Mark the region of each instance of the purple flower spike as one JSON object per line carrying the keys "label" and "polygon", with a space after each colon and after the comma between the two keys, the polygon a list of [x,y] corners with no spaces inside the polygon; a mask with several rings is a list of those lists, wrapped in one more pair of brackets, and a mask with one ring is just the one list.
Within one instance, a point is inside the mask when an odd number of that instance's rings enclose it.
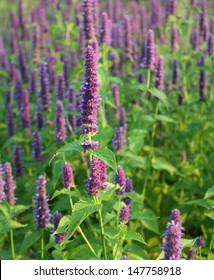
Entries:
{"label": "purple flower spike", "polygon": [[145,49],[145,53],[143,61],[143,67],[151,70],[155,69],[155,51],[154,38],[154,34],[153,30],[149,30],[147,34]]}
{"label": "purple flower spike", "polygon": [[29,93],[32,94],[36,94],[37,90],[37,82],[36,75],[36,71],[35,69],[31,69],[30,78],[29,89]]}
{"label": "purple flower spike", "polygon": [[98,36],[99,19],[99,9],[98,0],[92,0],[92,4],[93,16],[94,27],[95,35]]}
{"label": "purple flower spike", "polygon": [[22,100],[23,90],[21,76],[19,71],[17,71],[16,74],[15,82],[14,87],[14,99],[17,103],[17,105],[19,109],[21,108]]}
{"label": "purple flower spike", "polygon": [[201,236],[199,236],[196,240],[196,245],[199,247],[205,247],[205,241],[203,237]]}
{"label": "purple flower spike", "polygon": [[89,149],[91,150],[95,150],[99,148],[100,144],[98,141],[94,141],[93,139],[90,143],[88,142],[90,141],[86,140],[81,144],[82,147],[85,151]]}
{"label": "purple flower spike", "polygon": [[176,52],[178,48],[179,40],[180,36],[179,35],[178,29],[176,27],[172,27],[171,30],[171,50],[172,52]]}
{"label": "purple flower spike", "polygon": [[125,37],[124,35],[125,41],[125,48],[126,58],[132,60],[130,61],[134,62],[134,43],[132,33],[133,32],[131,28],[131,21],[129,16],[125,16],[124,21],[124,27]]}
{"label": "purple flower spike", "polygon": [[37,228],[38,229],[45,229],[49,226],[48,225],[50,218],[50,213],[48,205],[48,198],[46,195],[46,178],[42,175],[38,177],[36,194],[34,198],[35,202],[34,213],[34,217]]}
{"label": "purple flower spike", "polygon": [[100,176],[101,184],[100,188],[103,192],[104,191],[107,189],[107,183],[108,179],[107,172],[107,167],[106,163],[101,160],[100,161]]}
{"label": "purple flower spike", "polygon": [[193,50],[198,50],[200,45],[200,34],[198,29],[196,29],[191,33],[190,42],[192,46]]}
{"label": "purple flower spike", "polygon": [[43,62],[40,62],[39,70],[40,80],[40,89],[39,94],[41,105],[42,111],[46,111],[49,110],[50,106],[50,99],[49,94],[50,96],[49,89],[49,80],[48,71],[48,67],[47,63]]}
{"label": "purple flower spike", "polygon": [[177,1],[175,0],[167,0],[166,7],[166,12],[165,19],[166,17],[166,21],[167,19],[170,15],[174,15],[176,12],[177,5]]}
{"label": "purple flower spike", "polygon": [[164,89],[164,63],[163,58],[164,57],[160,56],[159,55],[156,68],[155,83],[155,87],[160,90],[163,91]]}
{"label": "purple flower spike", "polygon": [[214,16],[212,16],[210,20],[210,32],[213,36],[214,34]]}
{"label": "purple flower spike", "polygon": [[15,202],[16,198],[15,200],[14,193],[15,187],[13,179],[12,170],[11,164],[8,162],[7,161],[4,165],[4,173],[5,181],[4,188],[6,199],[11,206],[14,206]]}
{"label": "purple flower spike", "polygon": [[32,146],[33,150],[32,151],[32,155],[35,160],[41,162],[39,161],[43,161],[43,157],[42,150],[41,142],[40,133],[37,131],[36,130],[33,134],[33,139]]}
{"label": "purple flower spike", "polygon": [[117,172],[115,176],[115,182],[116,186],[118,184],[120,187],[120,189],[118,189],[114,192],[118,195],[123,195],[125,192],[125,188],[126,182],[125,173],[122,167],[123,166],[118,166],[117,168]]}
{"label": "purple flower spike", "polygon": [[55,137],[58,142],[63,142],[66,138],[66,127],[65,118],[63,112],[63,105],[61,100],[58,100],[56,104],[56,118]]}
{"label": "purple flower spike", "polygon": [[93,8],[93,4],[91,0],[83,0],[83,11],[84,25],[85,37],[88,44],[90,44],[94,41],[95,37],[94,23]]}
{"label": "purple flower spike", "polygon": [[21,149],[19,146],[15,145],[14,150],[14,170],[15,176],[16,178],[22,176],[23,174],[22,158]]}
{"label": "purple flower spike", "polygon": [[210,34],[209,34],[208,38],[207,47],[207,51],[208,55],[213,55],[214,53],[214,35]]}
{"label": "purple flower spike", "polygon": [[112,76],[117,76],[118,74],[118,58],[116,54],[117,53],[111,52],[110,58],[111,58],[112,65],[111,68],[111,72]]}
{"label": "purple flower spike", "polygon": [[125,224],[129,221],[130,217],[130,207],[126,205],[122,207],[120,213],[120,223],[124,223]]}
{"label": "purple flower spike", "polygon": [[161,248],[164,252],[164,260],[179,260],[181,259],[182,249],[181,238],[183,234],[182,233],[183,228],[181,222],[180,210],[174,209],[173,211],[172,209],[170,220],[168,224],[167,225],[165,235],[165,243]]}
{"label": "purple flower spike", "polygon": [[98,130],[97,121],[99,102],[98,88],[99,84],[98,82],[97,67],[97,57],[92,46],[88,46],[86,49],[85,54],[85,79],[81,94],[82,96],[81,101],[81,105],[80,109],[81,113],[82,133],[82,134],[97,133]]}
{"label": "purple flower spike", "polygon": [[[204,70],[200,70],[199,73],[199,97],[201,101],[205,101],[206,99],[207,92],[206,75],[206,71]],[[201,57],[200,66],[204,66],[205,62],[205,58],[204,55]]]}
{"label": "purple flower spike", "polygon": [[32,62],[34,63],[38,63],[40,58],[40,32],[39,25],[36,23],[34,23],[33,38],[32,44],[33,52]]}
{"label": "purple flower spike", "polygon": [[197,253],[197,249],[193,247],[192,246],[189,250],[188,255],[187,253],[187,258],[190,260],[194,260],[196,257]]}
{"label": "purple flower spike", "polygon": [[[54,230],[55,232],[59,224],[62,217],[62,214],[57,211],[56,211],[53,216],[53,220]],[[59,233],[54,235],[55,239],[55,243],[59,244],[64,241],[64,240],[66,236],[66,232],[61,232],[63,233]]]}
{"label": "purple flower spike", "polygon": [[125,255],[121,257],[120,260],[129,260],[127,256]]}
{"label": "purple flower spike", "polygon": [[91,163],[91,167],[90,176],[87,181],[87,185],[88,193],[89,196],[97,196],[99,192],[99,190],[101,186],[100,169],[100,160],[97,158],[93,157]]}
{"label": "purple flower spike", "polygon": [[57,78],[56,93],[58,100],[64,101],[62,100],[64,100],[65,90],[65,85],[64,76],[62,75],[58,75]]}
{"label": "purple flower spike", "polygon": [[70,69],[69,64],[68,57],[64,57],[63,62],[63,72],[65,84],[66,90],[69,88],[69,73]]}
{"label": "purple flower spike", "polygon": [[[125,193],[131,193],[133,192],[133,188],[132,181],[130,178],[126,178]],[[128,197],[124,197],[122,200],[126,205],[130,207],[131,210],[132,200],[132,199]]]}
{"label": "purple flower spike", "polygon": [[28,73],[26,62],[25,55],[25,51],[23,46],[21,42],[19,45],[18,59],[19,67],[19,68],[21,75],[22,79],[25,81],[26,81],[28,77],[27,73]]}
{"label": "purple flower spike", "polygon": [[100,36],[100,40],[101,44],[108,46],[110,46],[111,40],[111,26],[110,22],[111,23],[108,17],[108,14],[105,12],[104,11],[101,15],[101,23]]}
{"label": "purple flower spike", "polygon": [[74,183],[73,180],[73,173],[71,165],[69,163],[65,163],[62,168],[63,182],[64,186],[66,189],[70,188],[73,184]]}
{"label": "purple flower spike", "polygon": [[15,135],[14,122],[14,116],[11,103],[8,103],[6,106],[6,120],[7,126],[8,136],[11,137],[14,135]]}
{"label": "purple flower spike", "polygon": [[173,65],[172,80],[172,84],[176,85],[177,84],[179,83],[179,68],[177,59],[174,59],[173,61]]}
{"label": "purple flower spike", "polygon": [[4,171],[3,173],[3,167],[1,163],[0,164],[0,204],[4,199],[5,201],[6,195],[5,197],[4,187],[5,181],[4,183],[3,176]]}
{"label": "purple flower spike", "polygon": [[21,108],[21,124],[23,128],[30,128],[30,111],[29,96],[28,91],[29,90],[25,89],[23,91],[22,103]]}
{"label": "purple flower spike", "polygon": [[116,151],[116,152],[120,152],[124,147],[124,128],[121,126],[117,127],[116,126],[114,136],[112,140],[112,144]]}

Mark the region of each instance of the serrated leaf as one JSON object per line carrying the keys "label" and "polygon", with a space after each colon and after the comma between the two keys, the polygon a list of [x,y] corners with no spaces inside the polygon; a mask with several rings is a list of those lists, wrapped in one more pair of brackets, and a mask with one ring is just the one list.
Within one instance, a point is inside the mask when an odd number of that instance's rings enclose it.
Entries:
{"label": "serrated leaf", "polygon": [[141,221],[141,222],[143,226],[151,231],[156,233],[159,234],[158,224],[157,222],[157,218],[153,210],[149,209],[144,209],[142,213],[142,216],[137,218]]}
{"label": "serrated leaf", "polygon": [[113,128],[110,126],[108,125],[104,127],[100,127],[98,132],[93,138],[93,140],[98,141],[100,142],[101,148],[104,147],[108,146],[107,145],[111,140],[113,136],[114,132]]}
{"label": "serrated leaf", "polygon": [[1,234],[9,232],[11,230],[25,227],[28,225],[26,224],[22,224],[18,222],[11,219],[8,219],[4,216],[0,216],[0,232]]}
{"label": "serrated leaf", "polygon": [[147,159],[144,157],[138,156],[133,154],[129,152],[125,153],[123,153],[123,157],[126,159],[126,163],[128,167],[139,168],[141,168],[145,170],[147,167]]}
{"label": "serrated leaf", "polygon": [[82,146],[80,145],[78,141],[73,141],[72,143],[68,143],[61,147],[57,152],[76,152],[81,153],[83,150]]}
{"label": "serrated leaf", "polygon": [[57,228],[55,232],[53,233],[55,234],[60,233],[66,231],[66,230],[70,223],[71,217],[70,215],[66,215],[61,218]]}
{"label": "serrated leaf", "polygon": [[147,244],[141,234],[137,232],[134,232],[130,230],[128,230],[125,235],[124,238],[124,240],[134,240],[142,243]]}
{"label": "serrated leaf", "polygon": [[29,231],[25,236],[21,246],[20,253],[21,254],[22,254],[37,241],[40,237],[42,233],[42,232],[38,230],[36,231]]}
{"label": "serrated leaf", "polygon": [[108,187],[107,185],[107,190],[102,192],[101,193],[101,202],[102,200],[106,201],[110,200],[112,197],[112,196],[114,193],[117,187],[113,184],[109,183],[107,183]]}
{"label": "serrated leaf", "polygon": [[56,190],[53,195],[52,194],[51,200],[58,196],[62,194],[67,195],[71,194],[70,193],[70,189],[68,189],[64,188],[60,190]]}
{"label": "serrated leaf", "polygon": [[174,123],[177,122],[173,119],[163,115],[157,115],[156,118],[156,120],[168,122]]}
{"label": "serrated leaf", "polygon": [[165,93],[161,91],[156,88],[150,88],[149,91],[154,97],[156,97],[161,100],[166,107],[168,107],[168,99]]}
{"label": "serrated leaf", "polygon": [[111,168],[116,172],[117,172],[116,158],[114,153],[109,149],[98,149],[94,151],[93,150],[92,155],[97,158],[98,158],[103,161]]}
{"label": "serrated leaf", "polygon": [[181,238],[181,242],[183,247],[181,248],[186,248],[194,246],[195,242],[196,242],[197,238],[193,239],[187,239]]}
{"label": "serrated leaf", "polygon": [[1,212],[6,216],[4,217],[10,218],[10,214],[11,216],[10,211],[10,206],[8,202],[6,201],[2,201],[2,203],[0,205],[0,212]]}

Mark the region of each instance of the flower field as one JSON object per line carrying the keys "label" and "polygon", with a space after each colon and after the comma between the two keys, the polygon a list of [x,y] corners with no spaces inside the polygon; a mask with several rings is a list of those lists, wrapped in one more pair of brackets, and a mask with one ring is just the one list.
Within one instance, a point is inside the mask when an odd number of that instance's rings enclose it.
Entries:
{"label": "flower field", "polygon": [[212,0],[154,0],[150,1],[96,0],[7,0],[0,2],[0,201],[0,259],[5,260],[208,260],[214,260],[214,6]]}

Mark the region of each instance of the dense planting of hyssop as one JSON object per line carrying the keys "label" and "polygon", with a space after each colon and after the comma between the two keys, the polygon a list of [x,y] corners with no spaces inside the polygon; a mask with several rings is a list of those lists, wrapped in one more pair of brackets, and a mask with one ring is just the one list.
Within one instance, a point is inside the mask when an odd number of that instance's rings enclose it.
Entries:
{"label": "dense planting of hyssop", "polygon": [[213,161],[214,141],[214,7],[212,1],[206,0],[125,1],[119,0],[101,0],[63,1],[51,0],[39,1],[9,0],[0,2],[0,145],[1,149],[0,172],[0,258],[5,259],[112,259],[118,260],[157,259],[171,260],[214,259],[214,212]]}

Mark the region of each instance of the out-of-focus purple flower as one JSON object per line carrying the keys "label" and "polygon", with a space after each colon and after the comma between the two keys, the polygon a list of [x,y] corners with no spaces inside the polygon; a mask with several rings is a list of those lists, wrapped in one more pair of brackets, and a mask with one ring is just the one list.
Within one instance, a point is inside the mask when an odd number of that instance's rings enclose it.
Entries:
{"label": "out-of-focus purple flower", "polygon": [[176,27],[172,27],[171,30],[171,50],[172,52],[176,52],[178,50],[179,38],[180,38],[178,30]]}
{"label": "out-of-focus purple flower", "polygon": [[33,35],[32,46],[33,51],[32,62],[35,63],[39,63],[40,55],[40,32],[39,25],[36,23],[34,23]]}
{"label": "out-of-focus purple flower", "polygon": [[145,52],[143,60],[143,67],[151,70],[155,69],[155,53],[154,36],[154,32],[153,30],[149,30],[147,34],[145,48]]}
{"label": "out-of-focus purple flower", "polygon": [[[59,224],[62,217],[62,214],[57,211],[55,213],[54,211],[53,220],[54,230],[55,232]],[[54,234],[55,239],[55,243],[59,244],[64,241],[64,240],[66,236],[66,232],[61,232],[63,233]]]}
{"label": "out-of-focus purple flower", "polygon": [[124,131],[124,138],[126,135],[126,131],[127,127],[126,120],[126,112],[125,108],[121,107],[119,110],[120,116],[119,122],[119,126],[123,127]]}
{"label": "out-of-focus purple flower", "polygon": [[111,0],[110,0],[105,3],[107,3],[107,7],[106,7],[108,12],[109,18],[112,19],[113,19],[114,11],[113,1]]}
{"label": "out-of-focus purple flower", "polygon": [[174,59],[173,62],[172,69],[173,67],[172,76],[172,84],[176,85],[177,84],[179,83],[179,67],[177,59]]}
{"label": "out-of-focus purple flower", "polygon": [[199,15],[199,24],[200,36],[204,39],[202,40],[206,41],[205,39],[208,28],[207,24],[206,20],[207,22],[207,2],[204,0],[202,0],[200,4],[201,9],[201,13]]}
{"label": "out-of-focus purple flower", "polygon": [[194,29],[196,30],[193,30],[192,34],[191,32],[190,42],[192,46],[193,50],[198,50],[200,45],[200,36],[199,29]]}
{"label": "out-of-focus purple flower", "polygon": [[122,207],[120,211],[120,223],[124,223],[125,224],[129,221],[130,217],[130,207],[126,205]]}
{"label": "out-of-focus purple flower", "polygon": [[155,80],[155,87],[160,90],[163,91],[164,89],[164,63],[163,58],[164,57],[160,56],[159,55],[156,67]]}
{"label": "out-of-focus purple flower", "polygon": [[42,150],[41,142],[40,133],[37,131],[36,130],[33,134],[32,150],[32,154],[33,158],[37,161],[43,161],[43,157]]}
{"label": "out-of-focus purple flower", "polygon": [[73,180],[73,171],[71,165],[69,163],[65,163],[62,168],[62,174],[63,180],[63,184],[66,189],[70,188],[73,184],[74,183]]}
{"label": "out-of-focus purple flower", "polygon": [[99,11],[98,0],[92,0],[92,4],[93,16],[94,27],[95,35],[98,36],[99,18]]}
{"label": "out-of-focus purple flower", "polygon": [[97,121],[99,102],[98,88],[99,84],[98,82],[97,67],[97,57],[92,46],[88,46],[86,49],[85,54],[85,79],[82,90],[81,95],[82,95],[81,102],[81,109],[80,107],[81,116],[82,134],[96,133],[98,130]]}
{"label": "out-of-focus purple flower", "polygon": [[166,5],[165,16],[165,20],[167,20],[170,15],[174,15],[176,12],[177,5],[177,1],[175,0],[167,0]]}
{"label": "out-of-focus purple flower", "polygon": [[188,260],[194,260],[196,257],[197,253],[197,249],[193,247],[191,247],[188,252],[187,256]]}
{"label": "out-of-focus purple flower", "polygon": [[111,40],[111,22],[108,17],[108,14],[105,12],[104,11],[101,15],[101,21],[100,36],[100,40],[101,44],[108,46],[110,46]]}
{"label": "out-of-focus purple flower", "polygon": [[[133,191],[133,187],[132,180],[130,178],[126,178],[125,190],[125,194],[128,193],[132,193]],[[122,200],[126,205],[130,207],[131,210],[132,201],[133,200],[129,197],[124,197]]]}
{"label": "out-of-focus purple flower", "polygon": [[36,194],[34,198],[35,202],[34,213],[34,217],[37,228],[38,229],[45,229],[49,226],[48,225],[50,218],[50,213],[48,203],[48,197],[46,194],[46,184],[47,182],[45,176],[41,175],[38,178],[37,185]]}
{"label": "out-of-focus purple flower", "polygon": [[107,189],[107,183],[108,179],[107,172],[107,166],[105,162],[101,160],[100,161],[100,176],[101,184],[100,188],[103,192],[104,191]]}
{"label": "out-of-focus purple flower", "polygon": [[23,95],[21,107],[21,124],[23,128],[30,128],[30,110],[29,97],[28,90],[26,89],[23,90]]}
{"label": "out-of-focus purple flower", "polygon": [[38,101],[38,103],[36,109],[36,123],[38,131],[40,131],[44,125],[45,121],[45,117],[43,115],[41,106],[41,102]]}
{"label": "out-of-focus purple flower", "polygon": [[112,76],[117,76],[118,74],[118,58],[116,54],[117,53],[111,52],[110,57],[112,64],[111,68],[111,72]]}
{"label": "out-of-focus purple flower", "polygon": [[81,145],[82,147],[85,151],[89,149],[91,150],[95,150],[99,148],[100,144],[98,141],[94,141],[93,139],[90,143],[88,140],[85,140]]}
{"label": "out-of-focus purple flower", "polygon": [[207,47],[207,51],[208,55],[213,55],[214,53],[214,35],[210,34],[209,34],[208,38]]}
{"label": "out-of-focus purple flower", "polygon": [[66,55],[63,60],[63,70],[64,80],[66,91],[69,87],[69,72],[70,70],[68,58]]}
{"label": "out-of-focus purple flower", "polygon": [[3,167],[1,163],[0,164],[0,204],[4,199],[5,201],[6,195],[5,197],[4,187],[5,181],[4,183],[3,176],[4,171],[3,173]]}
{"label": "out-of-focus purple flower", "polygon": [[17,105],[19,109],[21,108],[22,100],[23,89],[22,84],[21,76],[19,71],[17,71],[16,74],[15,82],[14,87],[14,99],[17,103]]}
{"label": "out-of-focus purple flower", "polygon": [[91,45],[94,51],[97,58],[98,61],[99,59],[99,47],[98,42],[99,41],[95,40],[91,43]]}
{"label": "out-of-focus purple flower", "polygon": [[134,46],[134,41],[132,33],[133,32],[131,26],[130,18],[129,16],[125,16],[124,21],[124,37],[125,43],[124,41],[125,49],[126,58],[131,60],[133,62],[135,61]]}
{"label": "out-of-focus purple flower", "polygon": [[150,20],[152,28],[159,27],[161,26],[162,22],[162,12],[163,14],[161,4],[160,2],[156,0],[152,0],[151,3],[151,9],[152,11],[151,16],[151,20]]}
{"label": "out-of-focus purple flower", "polygon": [[118,195],[123,195],[125,192],[126,184],[126,180],[125,173],[122,167],[123,166],[118,166],[117,168],[117,172],[115,176],[115,185],[119,184],[120,189],[116,189],[115,192]]}
{"label": "out-of-focus purple flower", "polygon": [[56,105],[56,111],[55,132],[55,137],[57,141],[61,142],[65,140],[66,138],[66,126],[65,119],[63,111],[63,105],[61,100],[57,100]]}
{"label": "out-of-focus purple flower", "polygon": [[121,257],[120,260],[129,260],[127,256],[125,255]]}
{"label": "out-of-focus purple flower", "polygon": [[161,248],[164,252],[164,260],[179,260],[181,259],[182,249],[181,238],[183,234],[182,233],[183,228],[181,222],[180,210],[175,209],[171,211],[171,213],[170,220],[167,225],[165,235],[165,242]]}
{"label": "out-of-focus purple flower", "polygon": [[115,83],[112,87],[112,94],[114,99],[114,103],[116,108],[115,107],[114,112],[115,120],[118,121],[119,121],[120,117],[120,110],[119,112],[120,107],[119,92],[118,87]]}
{"label": "out-of-focus purple flower", "polygon": [[23,169],[22,158],[21,147],[16,145],[14,147],[14,153],[13,157],[14,161],[14,173],[16,178],[22,176],[23,174]]}
{"label": "out-of-focus purple flower", "polygon": [[196,240],[196,245],[199,247],[205,247],[205,241],[203,237],[201,236],[199,236]]}
{"label": "out-of-focus purple flower", "polygon": [[19,21],[19,25],[21,28],[22,33],[21,36],[23,40],[25,39],[26,35],[25,19],[24,15],[24,11],[25,7],[24,6],[24,2],[23,0],[19,0],[18,9]]}
{"label": "out-of-focus purple flower", "polygon": [[18,60],[19,68],[21,75],[22,79],[25,81],[27,80],[28,76],[27,63],[26,65],[25,51],[22,43],[19,43],[18,56]]}
{"label": "out-of-focus purple flower", "polygon": [[14,120],[14,116],[12,108],[12,105],[10,101],[6,106],[6,120],[7,126],[8,136],[11,137],[15,135]]}
{"label": "out-of-focus purple flower", "polygon": [[197,5],[197,0],[191,0],[190,4],[194,7]]}
{"label": "out-of-focus purple flower", "polygon": [[11,53],[14,55],[16,55],[17,51],[17,41],[16,32],[14,28],[11,28],[10,35],[11,33],[10,39]]}
{"label": "out-of-focus purple flower", "polygon": [[64,101],[62,100],[64,100],[65,90],[65,85],[64,76],[60,74],[57,77],[56,93],[58,100]]}
{"label": "out-of-focus purple flower", "polygon": [[[72,132],[75,132],[76,131],[77,123],[77,117],[73,114],[68,114],[67,117],[69,123],[72,129]],[[76,110],[75,104],[74,106],[72,103],[69,103],[66,108],[67,108],[68,111]]]}
{"label": "out-of-focus purple flower", "polygon": [[37,90],[37,84],[36,71],[35,69],[31,69],[30,76],[29,91],[30,94],[36,94]]}
{"label": "out-of-focus purple flower", "polygon": [[214,34],[214,16],[211,16],[210,21],[210,32],[213,36]]}
{"label": "out-of-focus purple flower", "polygon": [[83,16],[84,24],[85,38],[88,44],[90,44],[94,41],[95,37],[94,22],[93,9],[93,5],[91,0],[83,0]]}
{"label": "out-of-focus purple flower", "polygon": [[4,190],[6,198],[6,199],[11,206],[14,206],[16,200],[14,196],[15,185],[13,179],[11,163],[7,162],[4,165],[4,180],[5,178]]}
{"label": "out-of-focus purple flower", "polygon": [[49,29],[48,23],[46,15],[46,11],[45,8],[41,7],[40,8],[40,12],[39,10],[40,14],[40,21],[41,29],[42,33],[47,33]]}
{"label": "out-of-focus purple flower", "polygon": [[41,105],[42,111],[46,111],[49,110],[50,106],[50,96],[49,89],[49,80],[48,71],[47,73],[48,66],[46,62],[40,62],[39,71],[39,75],[40,89],[39,94]]}
{"label": "out-of-focus purple flower", "polygon": [[[199,73],[199,97],[201,101],[205,101],[206,99],[207,92],[206,75],[206,71],[204,70],[200,70]],[[201,66],[203,67],[205,64],[205,59],[204,55],[202,55],[200,63],[200,67]]]}
{"label": "out-of-focus purple flower", "polygon": [[124,134],[125,130],[124,132],[124,127],[120,126],[118,127],[116,127],[115,130],[114,136],[112,140],[112,144],[116,151],[116,152],[120,152],[124,147]]}

